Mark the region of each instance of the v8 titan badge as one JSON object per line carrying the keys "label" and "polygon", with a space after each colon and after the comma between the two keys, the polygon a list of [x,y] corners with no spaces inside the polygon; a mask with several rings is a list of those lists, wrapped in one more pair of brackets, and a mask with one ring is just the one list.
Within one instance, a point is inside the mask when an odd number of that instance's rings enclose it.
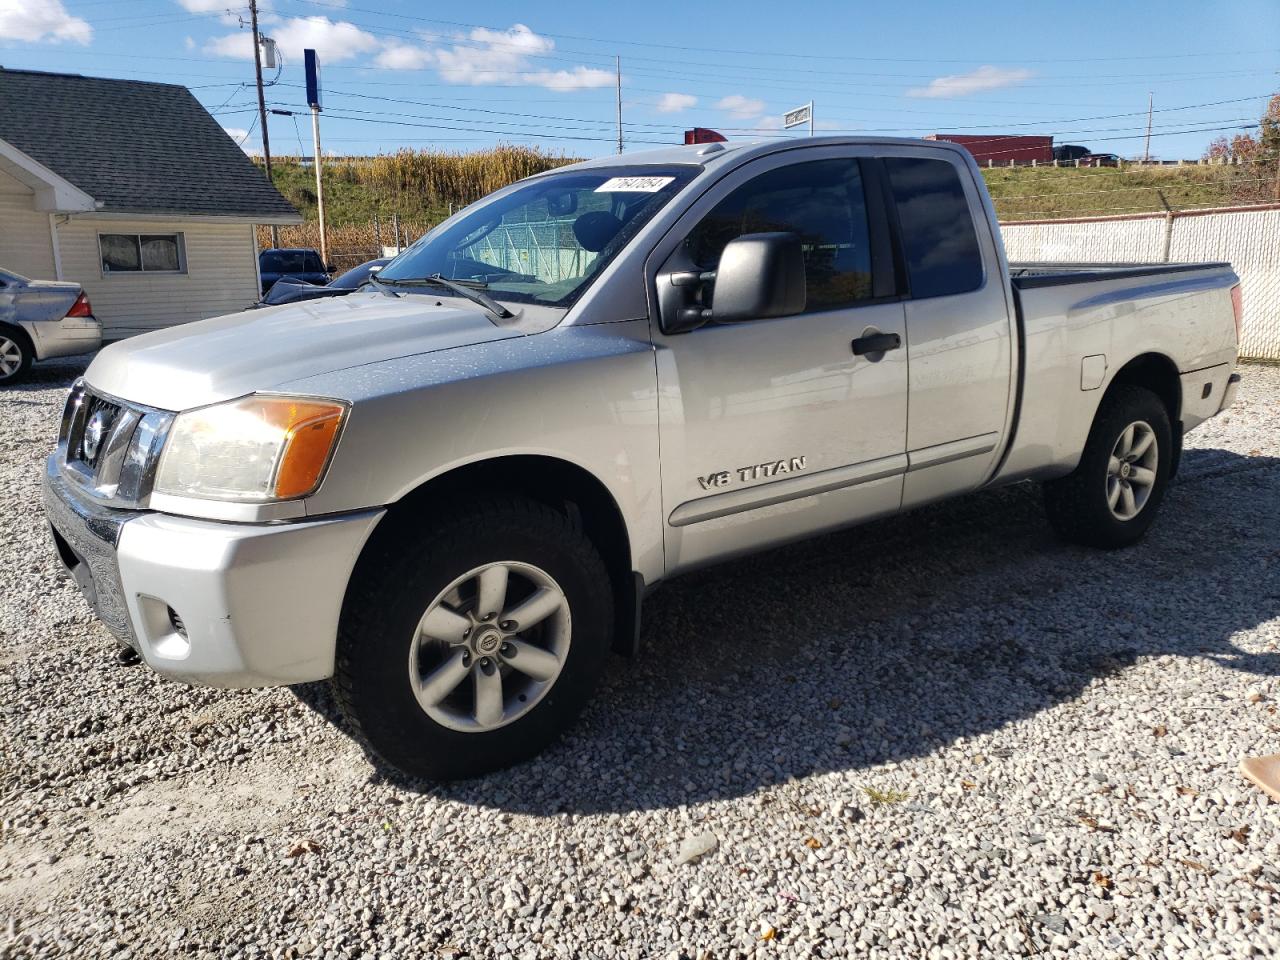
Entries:
{"label": "v8 titan badge", "polygon": [[733,471],[719,471],[697,478],[702,489],[706,490],[732,485],[735,472],[739,482],[743,482],[801,471],[807,469],[807,459],[804,455],[737,468]]}

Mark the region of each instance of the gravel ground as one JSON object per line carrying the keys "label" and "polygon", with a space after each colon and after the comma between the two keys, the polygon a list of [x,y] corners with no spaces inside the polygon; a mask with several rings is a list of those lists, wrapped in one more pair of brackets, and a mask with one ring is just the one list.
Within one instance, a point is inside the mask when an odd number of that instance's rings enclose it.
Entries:
{"label": "gravel ground", "polygon": [[678,580],[650,599],[641,659],[615,662],[581,724],[541,759],[480,781],[446,787],[400,782],[373,767],[340,727],[324,686],[240,693],[192,688],[113,663],[111,640],[70,585],[57,579],[36,486],[74,363],[38,367],[34,383],[0,392],[1,569],[0,643],[0,957],[609,957],[884,956],[1246,957],[1280,955],[1280,809],[1236,773],[1241,756],[1280,751],[1280,368],[1249,367],[1237,406],[1193,435],[1161,520],[1143,546],[1110,554],[1063,546],[1050,537],[1031,487],[990,492]]}

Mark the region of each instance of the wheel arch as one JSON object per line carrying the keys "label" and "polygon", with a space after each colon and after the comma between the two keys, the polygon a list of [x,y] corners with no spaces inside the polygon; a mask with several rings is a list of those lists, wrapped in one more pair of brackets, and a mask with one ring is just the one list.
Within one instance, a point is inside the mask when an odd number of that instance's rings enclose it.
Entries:
{"label": "wheel arch", "polygon": [[1143,387],[1150,390],[1162,399],[1168,411],[1171,422],[1177,423],[1181,416],[1181,381],[1177,366],[1167,355],[1156,352],[1147,352],[1131,359],[1116,372],[1106,390],[1109,394],[1119,383]]}
{"label": "wheel arch", "polygon": [[1138,355],[1121,366],[1109,383],[1103,401],[1120,385],[1138,386],[1149,390],[1162,400],[1168,413],[1173,435],[1173,447],[1171,477],[1176,476],[1181,459],[1183,432],[1181,416],[1182,400],[1182,386],[1179,370],[1171,358],[1164,354],[1152,351]]}
{"label": "wheel arch", "polygon": [[482,459],[457,466],[423,482],[386,507],[388,512],[361,552],[369,551],[380,530],[394,531],[397,517],[424,517],[448,508],[447,504],[489,496],[525,496],[564,512],[579,524],[603,556],[615,594],[615,649],[626,654],[634,653],[639,630],[640,600],[644,586],[642,576],[636,571],[626,519],[617,501],[605,484],[587,469],[567,460],[543,454],[512,454]]}

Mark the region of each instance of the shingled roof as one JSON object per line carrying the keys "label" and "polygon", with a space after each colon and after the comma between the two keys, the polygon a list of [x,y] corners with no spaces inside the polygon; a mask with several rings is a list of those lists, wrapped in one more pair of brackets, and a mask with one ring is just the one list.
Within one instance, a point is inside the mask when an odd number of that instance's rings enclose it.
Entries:
{"label": "shingled roof", "polygon": [[298,219],[296,212],[185,86],[170,84],[0,68],[0,138],[89,194],[104,211],[214,216],[261,217],[277,222]]}

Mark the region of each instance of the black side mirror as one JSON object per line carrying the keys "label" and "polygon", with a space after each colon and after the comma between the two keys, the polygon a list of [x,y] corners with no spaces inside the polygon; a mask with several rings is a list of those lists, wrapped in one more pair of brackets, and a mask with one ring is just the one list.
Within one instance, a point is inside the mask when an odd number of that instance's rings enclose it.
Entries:
{"label": "black side mirror", "polygon": [[728,243],[722,253],[716,275],[710,319],[717,322],[734,322],[787,316],[803,312],[806,305],[806,273],[800,241],[796,234],[779,232],[743,235]]}
{"label": "black side mirror", "polygon": [[666,333],[688,332],[710,322],[737,322],[795,315],[804,311],[806,304],[806,273],[799,236],[789,231],[743,235],[729,242],[724,248],[716,272],[668,274],[671,286],[692,290],[703,305],[683,305],[673,312],[664,311],[663,328]]}

